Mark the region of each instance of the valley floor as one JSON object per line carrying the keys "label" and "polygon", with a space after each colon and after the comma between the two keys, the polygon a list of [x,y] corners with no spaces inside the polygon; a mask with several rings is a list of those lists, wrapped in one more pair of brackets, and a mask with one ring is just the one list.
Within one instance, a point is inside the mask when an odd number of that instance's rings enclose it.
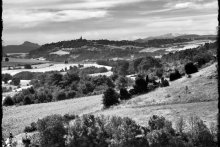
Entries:
{"label": "valley floor", "polygon": [[[22,133],[25,126],[30,125],[30,123],[51,114],[59,114],[63,115],[68,113],[71,114],[76,114],[80,115],[84,114],[107,115],[114,115],[133,118],[137,123],[143,125],[147,125],[149,117],[155,114],[164,116],[166,119],[170,120],[174,123],[181,116],[187,118],[191,113],[195,113],[197,115],[209,126],[209,122],[217,122],[218,104],[217,77],[216,63],[210,66],[203,69],[198,72],[199,73],[192,74],[192,78],[188,78],[184,77],[180,79],[170,83],[170,87],[159,88],[154,91],[143,95],[137,96],[127,101],[122,101],[120,105],[112,107],[103,111],[102,106],[102,95],[91,96],[87,97],[74,99],[55,102],[22,106],[3,107],[3,122],[2,126],[3,136],[8,135],[9,131],[16,135]],[[186,85],[188,89],[186,92]]]}

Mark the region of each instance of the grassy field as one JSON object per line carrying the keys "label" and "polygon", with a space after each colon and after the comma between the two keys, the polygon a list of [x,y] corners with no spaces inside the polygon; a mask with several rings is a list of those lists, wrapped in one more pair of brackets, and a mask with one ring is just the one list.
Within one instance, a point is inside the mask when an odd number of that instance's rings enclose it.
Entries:
{"label": "grassy field", "polygon": [[[40,104],[36,104],[25,106],[21,106],[3,107],[3,122],[2,126],[3,136],[7,135],[9,131],[16,135],[22,133],[24,127],[28,125],[32,122],[51,114],[59,114],[63,115],[67,113],[80,115],[85,114],[106,115],[110,115],[127,116],[133,119],[138,123],[142,125],[147,125],[147,122],[150,116],[154,114],[161,115],[170,120],[174,123],[178,117],[183,116],[186,118],[192,113],[197,114],[200,118],[204,120],[207,125],[211,122],[217,122],[218,103],[217,80],[215,77],[217,73],[216,74],[216,69],[215,64],[203,69],[199,72],[192,75],[192,78],[188,78],[184,77],[176,81],[170,83],[170,87],[159,88],[154,91],[147,94],[141,95],[127,101],[121,102],[121,104],[110,108],[105,110],[102,109],[102,95],[99,95],[81,98],[48,103]],[[188,93],[185,92],[185,88],[186,86],[190,87]]]}
{"label": "grassy field", "polygon": [[9,61],[7,62],[6,63],[4,59],[6,58],[3,58],[2,65],[2,67],[13,66],[22,66],[26,64],[32,64],[30,65],[37,64],[47,63],[50,61],[44,61],[32,59],[27,59],[13,58],[8,57]]}
{"label": "grassy field", "polygon": [[[75,63],[63,64],[65,63],[56,62],[52,63],[48,63],[36,65],[31,66],[34,68],[30,69],[20,69],[10,70],[4,69],[3,68],[2,73],[8,73],[12,75],[14,75],[18,73],[24,71],[35,72],[39,72],[56,71],[65,70],[65,68],[70,69],[70,66],[77,66],[79,65]],[[108,69],[109,70],[111,70],[112,67],[108,66],[99,65],[95,63],[88,63],[84,64],[80,64],[84,66],[83,68],[94,66],[100,68],[100,67],[104,67]]]}

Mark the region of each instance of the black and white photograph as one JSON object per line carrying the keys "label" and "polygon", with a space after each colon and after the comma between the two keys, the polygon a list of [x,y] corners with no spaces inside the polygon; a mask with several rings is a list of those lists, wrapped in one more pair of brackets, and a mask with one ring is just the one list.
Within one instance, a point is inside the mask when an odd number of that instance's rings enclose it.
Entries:
{"label": "black and white photograph", "polygon": [[219,96],[218,89],[218,28],[218,0],[213,0],[2,0],[2,55],[1,59],[2,111],[2,147],[218,147],[218,100]]}

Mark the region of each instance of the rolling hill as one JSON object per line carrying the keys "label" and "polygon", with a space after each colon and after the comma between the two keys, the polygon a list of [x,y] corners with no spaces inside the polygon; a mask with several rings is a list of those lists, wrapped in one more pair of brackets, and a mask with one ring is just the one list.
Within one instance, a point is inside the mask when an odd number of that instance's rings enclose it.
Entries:
{"label": "rolling hill", "polygon": [[[81,98],[66,100],[56,102],[37,104],[27,105],[16,107],[17,106],[7,107],[3,107],[3,120],[2,129],[4,137],[10,130],[15,135],[21,134],[25,126],[30,125],[31,122],[36,121],[40,118],[53,114],[59,114],[63,115],[68,113],[80,115],[84,114],[107,115],[115,115],[125,117],[130,117],[138,123],[142,125],[147,125],[147,122],[150,116],[154,114],[161,115],[175,123],[176,119],[181,116],[188,118],[191,113],[195,113],[209,126],[210,122],[217,122],[218,104],[217,75],[216,63],[213,64],[202,69],[198,72],[194,74],[189,78],[184,77],[175,81],[171,82],[169,87],[159,88],[149,93],[137,96],[131,99],[126,101],[122,101],[121,104],[112,107],[108,109],[102,109],[102,95],[90,96]],[[189,90],[188,92],[184,91],[186,86],[188,86]]]}
{"label": "rolling hill", "polygon": [[10,53],[27,53],[31,51],[32,50],[36,49],[40,47],[41,46],[35,43],[33,43],[26,41],[22,44],[20,45],[11,45],[3,46],[3,54]]}
{"label": "rolling hill", "polygon": [[175,34],[169,33],[167,34],[166,34],[158,36],[153,36],[141,39],[138,39],[134,41],[141,43],[148,42],[150,41],[148,40],[163,39],[182,39],[197,40],[208,39],[215,40],[217,36],[215,35],[205,35],[189,34]]}

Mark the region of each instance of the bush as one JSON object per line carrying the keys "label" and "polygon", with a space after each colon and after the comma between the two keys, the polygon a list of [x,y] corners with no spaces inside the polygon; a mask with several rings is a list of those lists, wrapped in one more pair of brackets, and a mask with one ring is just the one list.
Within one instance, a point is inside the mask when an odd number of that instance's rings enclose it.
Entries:
{"label": "bush", "polygon": [[181,75],[177,69],[175,69],[175,72],[170,74],[170,81],[173,81],[178,79],[181,78]]}
{"label": "bush", "polygon": [[120,91],[120,99],[123,100],[127,100],[131,98],[131,94],[129,93],[128,92],[126,88],[121,88]]}
{"label": "bush", "polygon": [[119,77],[116,81],[116,87],[119,89],[123,88],[127,88],[128,84],[128,78],[124,77]]}
{"label": "bush", "polygon": [[32,69],[32,66],[29,64],[25,64],[24,67],[24,69]]}
{"label": "bush", "polygon": [[189,118],[188,122],[189,124],[190,129],[189,133],[189,137],[194,146],[208,146],[206,147],[210,146],[210,147],[214,145],[214,139],[211,133],[207,127],[199,117],[195,115],[191,115]]}
{"label": "bush", "polygon": [[30,126],[26,126],[24,130],[24,132],[33,132],[37,130],[37,124],[34,122],[32,122]]}
{"label": "bush", "polygon": [[16,86],[20,85],[20,79],[18,78],[13,77],[11,83]]}
{"label": "bush", "polygon": [[137,138],[138,135],[142,135],[142,131],[140,126],[135,123],[134,121],[129,118],[113,117],[106,117],[102,116],[96,117],[92,115],[83,115],[83,116],[75,119],[70,125],[70,130],[68,136],[68,146],[75,147],[85,147],[89,146],[100,147],[133,147],[135,146],[148,147],[148,143],[146,138],[142,137],[138,139]]}
{"label": "bush", "polygon": [[147,83],[143,78],[139,77],[135,80],[135,84],[134,87],[135,93],[136,93],[140,94],[148,91],[147,85],[148,87]]}
{"label": "bush", "polygon": [[106,106],[106,108],[116,104],[119,103],[119,95],[113,88],[109,88],[104,92],[103,97],[103,104],[105,108]]}
{"label": "bush", "polygon": [[4,99],[3,104],[5,106],[10,106],[14,105],[14,102],[10,96],[8,96]]}
{"label": "bush", "polygon": [[5,84],[9,83],[7,82],[12,79],[12,76],[10,74],[6,73],[7,74],[2,74],[2,82],[3,80]]}
{"label": "bush", "polygon": [[30,97],[29,96],[25,96],[23,102],[24,105],[27,105],[32,104],[32,101]]}
{"label": "bush", "polygon": [[161,87],[165,87],[169,86],[169,82],[165,79],[162,77],[161,80]]}
{"label": "bush", "polygon": [[198,70],[196,66],[191,62],[189,64],[188,62],[185,66],[185,70],[186,74],[189,74],[187,75],[198,72]]}
{"label": "bush", "polygon": [[160,79],[163,75],[163,71],[164,73],[163,68],[158,68],[156,71],[156,74]]}
{"label": "bush", "polygon": [[40,134],[40,145],[43,146],[49,146],[60,147],[65,146],[65,142],[64,135],[67,133],[64,127],[63,117],[60,115],[51,115],[37,121],[37,128]]}
{"label": "bush", "polygon": [[70,122],[68,121],[73,120],[77,118],[78,116],[74,114],[65,114],[63,117],[65,122]]}
{"label": "bush", "polygon": [[9,62],[9,58],[7,56],[5,59],[5,62]]}
{"label": "bush", "polygon": [[199,64],[197,65],[200,67],[205,64],[212,60],[213,58],[213,56],[209,53],[201,53],[197,55],[193,58],[193,60],[194,62]]}
{"label": "bush", "polygon": [[59,101],[59,100],[63,100],[67,99],[66,95],[64,91],[57,91],[59,92],[55,92],[54,96],[54,100]]}
{"label": "bush", "polygon": [[72,90],[71,90],[67,92],[66,95],[67,99],[74,98],[76,95],[76,91]]}

